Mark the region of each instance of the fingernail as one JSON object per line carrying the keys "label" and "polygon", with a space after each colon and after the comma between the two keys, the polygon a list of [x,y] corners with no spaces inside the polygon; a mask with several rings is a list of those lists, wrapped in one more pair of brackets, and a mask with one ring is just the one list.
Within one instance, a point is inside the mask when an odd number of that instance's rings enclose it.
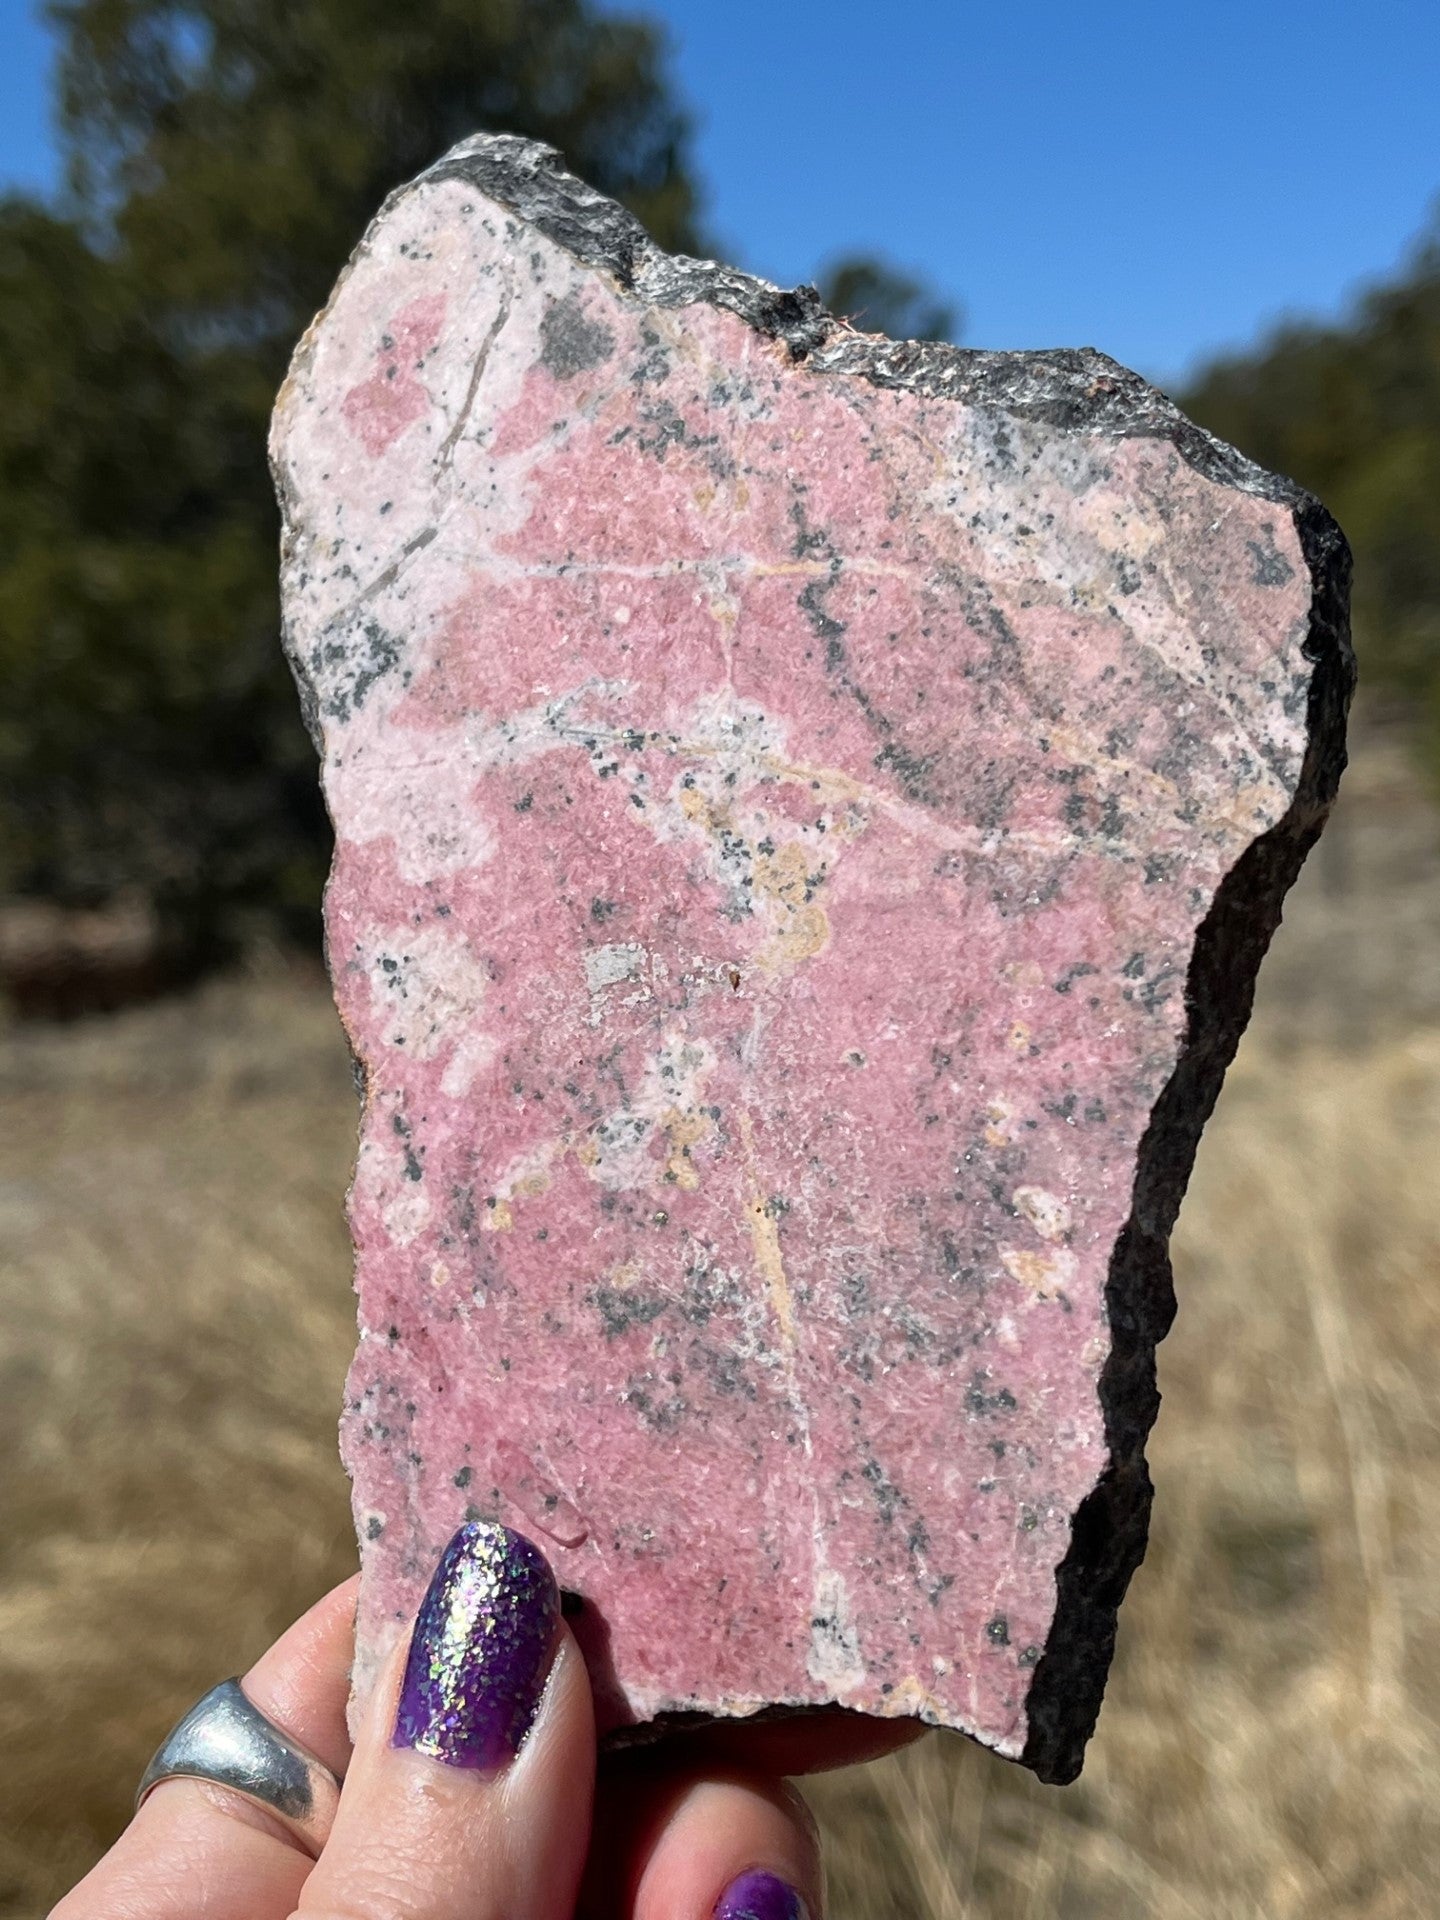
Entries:
{"label": "fingernail", "polygon": [[720,1895],[713,1910],[714,1920],[808,1920],[808,1909],[801,1895],[781,1878],[765,1869],[746,1872],[731,1882]]}
{"label": "fingernail", "polygon": [[462,1526],[445,1548],[419,1610],[410,1645],[391,1745],[422,1752],[451,1765],[476,1769],[503,1766],[517,1755],[539,1708],[560,1617],[558,1588],[544,1556],[528,1539],[496,1523],[474,1522]]}

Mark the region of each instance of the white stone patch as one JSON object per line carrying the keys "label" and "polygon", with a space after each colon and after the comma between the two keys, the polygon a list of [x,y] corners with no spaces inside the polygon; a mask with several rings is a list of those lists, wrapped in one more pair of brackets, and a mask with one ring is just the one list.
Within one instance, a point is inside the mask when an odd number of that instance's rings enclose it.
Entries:
{"label": "white stone patch", "polygon": [[496,1200],[505,1202],[533,1197],[545,1191],[551,1183],[551,1167],[562,1150],[562,1142],[552,1139],[526,1150],[511,1160],[491,1185],[491,1192]]}
{"label": "white stone patch", "polygon": [[[677,750],[684,759],[691,784],[715,804],[728,803],[734,793],[775,778],[788,762],[788,739],[785,727],[756,703],[740,700],[730,688],[724,686],[702,694],[679,724],[680,743]],[[689,820],[677,811],[672,822],[679,833],[689,832]]]}
{"label": "white stone patch", "polygon": [[627,680],[606,680],[593,677],[543,702],[501,718],[480,714],[471,716],[465,724],[467,749],[478,772],[520,764],[549,752],[580,746],[586,740],[605,737],[606,727],[587,723],[582,710],[587,698],[596,697],[607,702],[622,701],[634,696],[633,684]]}
{"label": "white stone patch", "polygon": [[1013,1201],[1018,1210],[1042,1238],[1051,1241],[1061,1240],[1072,1227],[1072,1218],[1068,1205],[1057,1196],[1038,1186],[1021,1186],[1014,1190]]}
{"label": "white stone patch", "polygon": [[[611,1190],[664,1189],[666,1171],[677,1153],[709,1133],[713,1123],[704,1111],[706,1086],[717,1062],[713,1049],[706,1043],[673,1028],[663,1033],[660,1046],[647,1060],[640,1082],[626,1107],[612,1109],[585,1136],[577,1154],[592,1179]],[[652,1141],[659,1138],[661,1145],[652,1149]],[[678,1184],[694,1184],[687,1178]]]}
{"label": "white stone patch", "polygon": [[461,1038],[444,1070],[441,1081],[441,1090],[449,1098],[463,1098],[468,1094],[477,1075],[489,1065],[494,1056],[496,1048],[494,1038],[486,1032],[472,1030]]}
{"label": "white stone patch", "polygon": [[378,935],[372,951],[356,957],[367,974],[372,1004],[378,1014],[382,1043],[404,1051],[406,1057],[426,1061],[449,1051],[452,1056],[448,1066],[467,1087],[488,1042],[474,1028],[490,986],[487,968],[474,954],[465,935],[441,920],[420,928],[406,927]]}
{"label": "white stone patch", "polygon": [[817,1573],[811,1611],[810,1643],[807,1658],[807,1673],[812,1680],[838,1694],[862,1685],[866,1676],[847,1585],[841,1573],[824,1566]]}
{"label": "white stone patch", "polygon": [[1065,1248],[1043,1251],[1001,1247],[999,1253],[1001,1263],[1012,1278],[1040,1299],[1050,1299],[1073,1283],[1078,1267],[1078,1262],[1074,1253]]}
{"label": "white stone patch", "polygon": [[[732,802],[735,791],[787,776],[787,730],[756,703],[739,700],[729,688],[723,687],[702,694],[688,713],[680,716],[660,743],[682,768],[681,779],[716,804]],[[498,764],[551,744],[573,745],[594,739],[608,748],[626,737],[612,722],[588,720],[582,708],[591,695],[613,704],[634,697],[630,681],[593,679],[567,691],[540,707],[528,709],[487,734],[485,764]],[[689,820],[672,805],[668,810],[671,833],[660,832],[661,839],[687,833]],[[504,752],[496,752],[489,739],[501,731],[507,737]]]}
{"label": "white stone patch", "polygon": [[632,1006],[653,997],[648,979],[655,963],[640,943],[616,943],[587,951],[583,958],[584,973],[590,1000],[589,1025],[593,1028],[601,1025],[609,1000],[609,990],[628,982],[636,983],[635,990],[625,995],[620,1004]]}
{"label": "white stone patch", "polygon": [[420,885],[443,876],[484,866],[495,855],[496,835],[474,798],[479,766],[463,723],[423,734],[412,734],[367,711],[354,720],[342,748],[329,755],[324,776],[327,803],[345,842],[363,844],[388,837],[393,843],[396,866],[403,879]]}
{"label": "white stone patch", "polygon": [[594,994],[617,982],[641,977],[647,950],[638,943],[617,943],[593,949],[584,954],[584,968],[588,990]]}
{"label": "white stone patch", "polygon": [[428,1223],[431,1216],[432,1206],[423,1182],[404,1181],[400,1192],[384,1209],[381,1216],[383,1226],[392,1243],[401,1248],[410,1245]]}

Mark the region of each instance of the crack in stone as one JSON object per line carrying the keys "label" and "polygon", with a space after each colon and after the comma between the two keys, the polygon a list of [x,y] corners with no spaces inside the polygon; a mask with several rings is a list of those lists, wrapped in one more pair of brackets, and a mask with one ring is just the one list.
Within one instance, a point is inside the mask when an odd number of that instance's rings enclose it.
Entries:
{"label": "crack in stone", "polygon": [[514,299],[513,285],[508,276],[503,279],[497,311],[476,354],[466,392],[456,418],[436,453],[436,484],[451,477],[455,450],[471,416],[491,353],[509,319]]}

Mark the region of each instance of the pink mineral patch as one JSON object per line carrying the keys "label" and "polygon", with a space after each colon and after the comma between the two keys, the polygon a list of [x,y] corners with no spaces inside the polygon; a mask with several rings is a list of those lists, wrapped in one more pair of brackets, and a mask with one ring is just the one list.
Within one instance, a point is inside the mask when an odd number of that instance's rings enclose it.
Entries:
{"label": "pink mineral patch", "polygon": [[[1255,964],[1339,772],[1344,638],[1316,632],[1321,566],[1294,491],[1240,483],[1156,397],[1106,362],[929,352],[939,373],[914,380],[886,347],[814,318],[809,346],[714,297],[669,292],[664,257],[640,254],[653,286],[577,252],[526,183],[603,208],[520,141],[476,141],[388,206],[300,351],[276,416],[289,646],[318,724],[338,844],[327,903],[330,966],[367,1091],[351,1209],[362,1330],[343,1420],[364,1563],[357,1690],[405,1624],[445,1538],[468,1513],[498,1517],[535,1537],[576,1594],[605,1725],[828,1703],[955,1726],[1054,1778],[1074,1772],[1099,1699],[1114,1608],[1143,1539],[1153,1342],[1169,1312],[1164,1243],[1198,1130],[1243,1019]],[[1025,396],[1065,378],[1092,413],[1057,424]]]}

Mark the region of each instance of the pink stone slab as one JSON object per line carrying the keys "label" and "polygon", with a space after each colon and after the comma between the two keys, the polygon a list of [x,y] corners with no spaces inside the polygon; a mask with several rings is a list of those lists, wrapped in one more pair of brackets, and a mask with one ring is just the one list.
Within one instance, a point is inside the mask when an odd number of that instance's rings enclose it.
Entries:
{"label": "pink stone slab", "polygon": [[575,1595],[605,1727],[833,1704],[956,1727],[1055,1780],[1073,1776],[1098,1709],[1120,1596],[1144,1546],[1156,1344],[1172,1313],[1166,1243],[1199,1133],[1248,1012],[1255,968],[1337,783],[1350,678],[1343,541],[1322,508],[1195,430],[1156,392],[1096,353],[987,354],[862,337],[798,294],[657,251],[625,213],[564,174],[552,152],[509,137],[470,140],[387,203],[297,355],[275,419],[288,647],[319,744],[338,843],[327,903],[330,967],[366,1089],[352,1218],[362,1330],[342,1428],[364,1559],[357,1692],[408,1619],[443,1541],[467,1513],[499,1517],[538,1539]]}

